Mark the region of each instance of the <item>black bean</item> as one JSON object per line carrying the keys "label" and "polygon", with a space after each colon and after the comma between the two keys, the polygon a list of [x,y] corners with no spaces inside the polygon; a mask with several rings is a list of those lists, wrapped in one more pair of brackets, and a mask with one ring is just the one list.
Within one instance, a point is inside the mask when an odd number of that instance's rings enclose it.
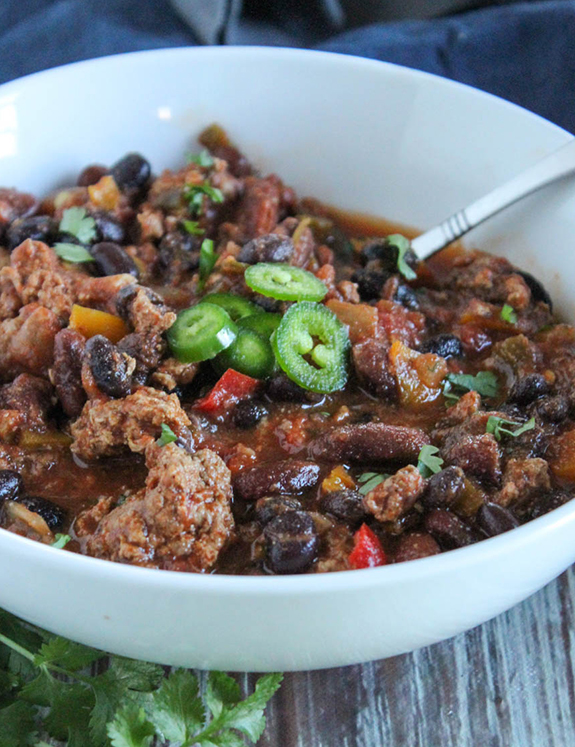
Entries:
{"label": "black bean", "polygon": [[195,271],[199,266],[199,252],[202,241],[201,237],[185,234],[180,231],[170,231],[162,239],[159,245],[159,260],[163,267],[170,267],[174,262],[179,261],[187,271]]}
{"label": "black bean", "polygon": [[572,497],[574,496],[563,490],[556,490],[548,493],[540,498],[535,506],[532,510],[530,518],[535,519],[563,505],[574,498]]}
{"label": "black bean", "polygon": [[351,526],[356,526],[362,523],[368,517],[368,513],[364,507],[363,502],[363,496],[357,491],[349,489],[347,489],[327,493],[320,498],[320,507],[323,512],[328,513]]}
{"label": "black bean", "polygon": [[49,500],[41,497],[24,496],[17,499],[17,502],[21,504],[30,511],[38,514],[46,523],[50,530],[61,529],[66,519],[66,511]]}
{"label": "black bean", "polygon": [[11,501],[17,500],[19,495],[23,490],[23,480],[19,473],[13,470],[0,470],[0,505],[4,503],[6,500]]}
{"label": "black bean", "polygon": [[277,516],[288,511],[298,511],[302,509],[300,501],[295,498],[287,496],[268,496],[258,500],[255,505],[255,519],[263,526],[267,524]]}
{"label": "black bean", "polygon": [[318,403],[322,401],[323,395],[308,391],[299,386],[284,374],[278,374],[268,381],[266,393],[270,400],[276,402]]}
{"label": "black bean", "polygon": [[54,360],[51,372],[51,378],[61,405],[67,416],[75,418],[79,416],[86,400],[86,393],[82,384],[81,374],[85,345],[85,337],[75,330],[67,328],[57,333],[54,342]]}
{"label": "black bean", "polygon": [[133,260],[122,247],[117,244],[110,242],[101,242],[91,247],[90,252],[100,273],[105,276],[121,274],[129,274],[138,278],[138,269]]}
{"label": "black bean", "polygon": [[460,358],[464,356],[463,346],[461,340],[453,334],[440,334],[430,338],[419,346],[420,353],[432,353],[445,358]]}
{"label": "black bean", "polygon": [[244,470],[235,476],[234,487],[236,492],[243,500],[256,500],[269,494],[284,494],[297,495],[318,484],[320,472],[319,466],[313,462],[293,459],[266,464]]}
{"label": "black bean", "polygon": [[438,509],[433,509],[425,518],[425,528],[436,540],[443,549],[453,549],[465,546],[474,543],[477,539],[472,530],[464,521],[454,514],[446,510]]}
{"label": "black bean", "polygon": [[362,301],[370,301],[380,297],[383,286],[388,278],[390,274],[380,270],[370,269],[359,269],[353,273],[351,280],[357,284],[359,294]]}
{"label": "black bean", "polygon": [[404,562],[431,556],[440,553],[440,549],[437,543],[430,534],[419,532],[412,532],[404,535],[399,539],[394,558],[394,562]]}
{"label": "black bean", "polygon": [[85,354],[90,370],[99,389],[110,397],[121,398],[126,396],[130,393],[132,381],[128,366],[128,357],[122,353],[105,337],[101,335],[96,335],[86,342]]}
{"label": "black bean", "polygon": [[97,211],[92,213],[96,226],[96,236],[97,242],[113,242],[117,244],[123,244],[126,240],[126,230],[124,226],[119,220],[109,213],[104,211]]}
{"label": "black bean", "polygon": [[77,180],[77,185],[81,187],[87,187],[96,184],[101,178],[109,173],[107,168],[99,164],[93,164],[84,168],[80,173]]}
{"label": "black bean", "polygon": [[461,495],[464,489],[465,483],[465,478],[463,470],[459,467],[455,466],[449,466],[429,478],[426,490],[421,500],[424,505],[429,508],[442,507],[447,507],[453,505]]}
{"label": "black bean", "polygon": [[152,367],[157,366],[159,362],[156,347],[151,345],[146,344],[147,340],[141,335],[137,333],[133,333],[127,335],[118,342],[117,347],[120,352],[125,353],[131,357],[136,361],[136,365],[132,375],[133,383],[142,385],[146,384],[148,376]]}
{"label": "black bean", "polygon": [[511,511],[498,504],[489,502],[482,505],[479,509],[477,515],[477,526],[489,537],[495,536],[517,527],[519,523]]}
{"label": "black bean", "polygon": [[536,406],[536,411],[543,420],[554,423],[561,422],[566,419],[569,413],[569,402],[568,398],[562,395],[544,397],[540,399]]}
{"label": "black bean", "polygon": [[150,180],[151,172],[151,167],[148,161],[144,157],[137,153],[129,153],[115,163],[111,169],[111,173],[116,183],[121,190],[126,191],[140,191],[144,189]]}
{"label": "black bean", "polygon": [[539,280],[527,272],[515,269],[514,272],[520,275],[530,289],[533,301],[538,302],[540,301],[545,303],[549,306],[549,310],[553,311],[553,305],[551,297]]}
{"label": "black bean", "polygon": [[87,245],[83,244],[75,235],[69,233],[63,232],[58,232],[56,236],[53,240],[53,243],[67,243],[82,246],[88,249]]}
{"label": "black bean", "polygon": [[161,307],[165,306],[163,299],[156,293],[149,288],[135,283],[122,287],[122,289],[117,293],[115,300],[116,310],[119,316],[126,321],[130,321],[131,307],[134,300],[138,292],[143,289],[150,300],[156,306]]}
{"label": "black bean", "polygon": [[273,573],[280,574],[289,574],[302,573],[309,570],[317,555],[318,545],[318,539],[312,517],[307,513],[300,511],[290,511],[277,516],[263,528],[266,547],[266,568]]}
{"label": "black bean", "polygon": [[[397,247],[389,242],[387,239],[376,239],[366,242],[360,254],[365,264],[375,260],[379,263],[381,269],[393,275],[398,272],[397,264],[399,253]],[[408,249],[404,256],[405,262],[414,270],[418,264],[418,257],[412,249]]]}
{"label": "black bean", "polygon": [[410,286],[400,283],[394,296],[394,301],[411,310],[419,310],[419,301],[416,293]]}
{"label": "black bean", "polygon": [[261,403],[250,400],[242,400],[234,408],[232,419],[235,426],[241,429],[248,429],[254,427],[261,419],[267,415],[267,408]]}
{"label": "black bean", "polygon": [[360,256],[361,260],[364,265],[375,260],[385,260],[389,254],[385,239],[381,238],[377,238],[366,242],[361,249]]}
{"label": "black bean", "polygon": [[532,373],[519,378],[514,384],[508,396],[508,400],[519,405],[526,405],[549,393],[551,388],[549,384],[543,375],[536,373]]}
{"label": "black bean", "polygon": [[23,242],[28,239],[51,244],[56,236],[58,231],[57,223],[50,216],[32,216],[32,217],[17,219],[11,224],[6,233],[6,246],[11,251],[17,247]]}
{"label": "black bean", "polygon": [[272,233],[255,238],[245,244],[241,249],[237,257],[238,261],[250,264],[254,264],[260,262],[288,262],[294,251],[294,246],[291,238]]}

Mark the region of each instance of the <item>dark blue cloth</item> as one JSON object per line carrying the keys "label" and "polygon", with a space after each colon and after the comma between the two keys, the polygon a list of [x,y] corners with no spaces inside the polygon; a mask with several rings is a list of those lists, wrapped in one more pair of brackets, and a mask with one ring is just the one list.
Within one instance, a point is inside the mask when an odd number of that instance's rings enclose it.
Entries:
{"label": "dark blue cloth", "polygon": [[[319,48],[393,62],[439,74],[483,89],[525,106],[575,133],[575,0],[549,0],[537,3],[522,3],[491,8],[436,20],[373,25],[341,34],[321,44]],[[121,52],[197,44],[194,34],[164,0],[0,0],[0,83],[28,73],[68,62]]]}

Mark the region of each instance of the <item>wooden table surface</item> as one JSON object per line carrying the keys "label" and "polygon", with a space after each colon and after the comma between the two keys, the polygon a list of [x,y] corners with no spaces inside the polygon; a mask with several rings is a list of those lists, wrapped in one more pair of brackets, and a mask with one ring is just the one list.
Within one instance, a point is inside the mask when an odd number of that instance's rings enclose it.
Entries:
{"label": "wooden table surface", "polygon": [[[316,672],[287,674],[281,689],[268,708],[268,726],[259,746],[269,747],[575,747],[575,704],[574,681],[575,659],[575,566],[544,589],[517,607],[487,623],[455,638],[409,654],[362,665]],[[254,675],[243,675],[243,686],[253,687]]]}

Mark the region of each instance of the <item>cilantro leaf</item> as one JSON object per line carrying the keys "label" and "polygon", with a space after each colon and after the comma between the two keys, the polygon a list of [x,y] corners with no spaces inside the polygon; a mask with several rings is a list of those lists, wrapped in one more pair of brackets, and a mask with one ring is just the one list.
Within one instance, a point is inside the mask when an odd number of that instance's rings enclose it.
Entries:
{"label": "cilantro leaf", "polygon": [[198,154],[192,154],[187,156],[188,163],[194,163],[202,167],[207,168],[211,168],[214,164],[214,159],[211,155],[208,150],[204,149]]}
{"label": "cilantro leaf", "polygon": [[148,747],[152,742],[156,734],[155,728],[148,720],[144,709],[134,704],[130,703],[118,710],[114,718],[107,727],[107,733],[113,747]]}
{"label": "cilantro leaf", "polygon": [[189,220],[183,220],[182,223],[187,233],[200,236],[206,232],[199,226],[199,221]]}
{"label": "cilantro leaf", "polygon": [[358,482],[362,483],[359,491],[362,495],[366,495],[391,475],[384,473],[379,473],[367,472],[362,474],[358,478]]}
{"label": "cilantro leaf", "polygon": [[204,195],[214,202],[221,203],[225,200],[222,193],[218,188],[213,187],[207,183],[203,183],[196,185],[185,185],[183,193],[185,199],[188,203],[190,212],[193,216],[197,216],[201,214],[204,204]]}
{"label": "cilantro leaf", "polygon": [[56,243],[53,248],[56,254],[62,259],[68,262],[76,263],[93,262],[94,260],[93,256],[88,252],[86,248],[80,245],[69,243]]}
{"label": "cilantro leaf", "polygon": [[410,241],[404,236],[400,234],[392,234],[387,237],[387,244],[394,247],[398,250],[397,265],[397,269],[399,273],[408,280],[414,280],[417,276],[416,272],[410,267],[406,260],[406,255],[410,248]]}
{"label": "cilantro leaf", "polygon": [[55,636],[42,645],[39,652],[35,655],[35,662],[36,666],[40,667],[51,664],[56,664],[61,667],[73,671],[83,668],[96,661],[105,657],[105,653],[58,636]]}
{"label": "cilantro leaf", "polygon": [[66,534],[56,533],[54,542],[52,542],[51,546],[58,549],[62,549],[71,541],[71,537]]}
{"label": "cilantro leaf", "polygon": [[205,695],[205,702],[211,713],[214,718],[218,718],[224,707],[237,704],[241,698],[241,692],[238,683],[231,677],[222,672],[212,672],[208,679]]}
{"label": "cilantro leaf", "polygon": [[199,271],[200,283],[203,285],[211,273],[217,260],[217,256],[214,251],[214,244],[212,240],[208,239],[204,239],[200,248]]}
{"label": "cilantro leaf", "polygon": [[183,670],[176,670],[163,680],[159,688],[154,694],[152,704],[148,712],[151,720],[166,740],[180,743],[193,744],[192,736],[202,729],[205,718],[205,712],[199,693],[198,679],[189,671]]}
{"label": "cilantro leaf", "polygon": [[516,324],[517,320],[517,315],[515,311],[512,306],[508,304],[504,304],[501,310],[500,314],[500,318],[504,321],[510,324]]}
{"label": "cilantro leaf", "polygon": [[457,401],[461,395],[453,391],[458,389],[464,391],[477,391],[482,397],[493,397],[497,395],[498,391],[498,381],[496,375],[490,371],[480,371],[476,375],[464,374],[458,374],[448,373],[444,381],[444,385],[443,394],[449,402]]}
{"label": "cilantro leaf", "polygon": [[[522,425],[513,421],[507,420],[498,416],[490,416],[487,421],[486,428],[486,433],[493,434],[497,441],[501,440],[503,436],[507,436],[516,437],[534,428],[535,426],[535,418],[533,417]],[[510,426],[520,426],[515,430],[510,430]]]}
{"label": "cilantro leaf", "polygon": [[177,441],[177,436],[169,426],[162,422],[161,427],[161,436],[157,439],[156,444],[162,447],[170,443]]}
{"label": "cilantro leaf", "polygon": [[72,207],[63,211],[62,218],[59,225],[60,232],[71,234],[77,238],[82,244],[89,244],[96,236],[96,224],[94,218],[86,213],[85,208],[79,207]]}
{"label": "cilantro leaf", "polygon": [[441,457],[435,456],[439,451],[438,447],[429,444],[424,446],[423,446],[419,454],[417,467],[422,476],[426,478],[441,471],[444,461]]}
{"label": "cilantro leaf", "polygon": [[2,740],[2,747],[25,747],[36,743],[36,730],[33,707],[24,701],[18,700],[5,707],[0,710],[0,733]]}

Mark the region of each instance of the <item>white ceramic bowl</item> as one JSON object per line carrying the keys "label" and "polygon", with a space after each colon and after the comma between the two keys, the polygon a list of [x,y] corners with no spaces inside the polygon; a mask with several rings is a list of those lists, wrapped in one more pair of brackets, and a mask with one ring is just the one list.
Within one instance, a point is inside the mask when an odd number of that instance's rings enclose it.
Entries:
{"label": "white ceramic bowl", "polygon": [[[567,141],[569,134],[526,111],[470,88],[412,70],[350,57],[294,50],[239,48],[201,48],[140,53],[75,64],[0,86],[0,184],[41,192],[65,182],[89,162],[111,163],[128,150],[140,150],[150,158],[156,170],[178,164],[201,128],[215,120],[223,124],[246,153],[264,170],[275,170],[300,192],[342,207],[367,212],[424,228],[431,225]],[[329,667],[394,655],[439,641],[484,621],[519,602],[551,580],[575,560],[575,506],[573,502],[510,533],[436,557],[378,569],[309,576],[275,577],[206,576],[133,568],[67,553],[0,531],[0,606],[60,634],[113,652],[164,663],[230,670],[290,670]],[[570,255],[575,233],[575,184],[557,185],[515,207],[471,236],[468,242],[503,254],[545,280],[565,316],[572,319],[575,300],[575,263]]]}

